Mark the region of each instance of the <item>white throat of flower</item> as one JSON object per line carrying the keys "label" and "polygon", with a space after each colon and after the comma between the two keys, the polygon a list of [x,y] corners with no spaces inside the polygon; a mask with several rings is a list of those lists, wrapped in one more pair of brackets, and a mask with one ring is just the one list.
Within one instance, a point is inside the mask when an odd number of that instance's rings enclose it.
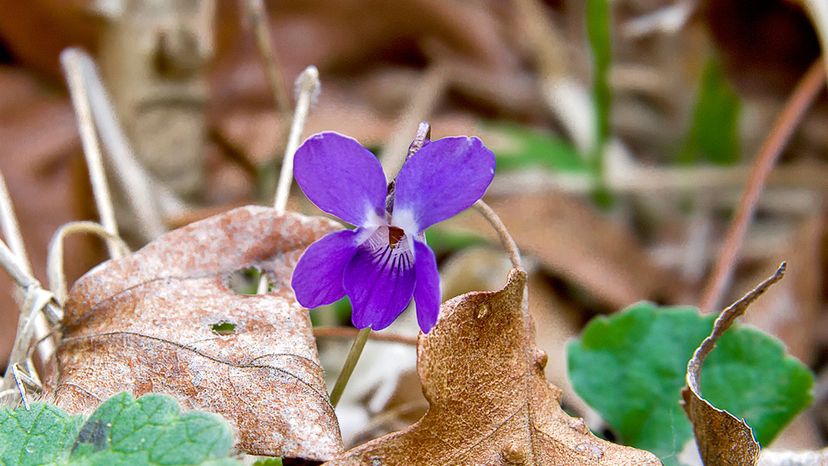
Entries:
{"label": "white throat of flower", "polygon": [[[391,219],[387,220],[377,215],[372,207],[366,206],[365,220],[361,226],[362,231],[356,239],[357,245],[362,245],[379,254],[385,254],[381,251],[387,251],[391,256],[405,255],[413,264],[414,254],[414,239],[419,239],[424,242],[425,238],[420,232],[412,210],[404,208],[399,209],[395,208]],[[400,230],[404,233],[401,237]]]}
{"label": "white throat of flower", "polygon": [[419,227],[414,216],[413,211],[409,208],[401,208],[395,207],[392,217],[392,225],[399,227],[404,231],[407,237],[416,237],[420,232]]}

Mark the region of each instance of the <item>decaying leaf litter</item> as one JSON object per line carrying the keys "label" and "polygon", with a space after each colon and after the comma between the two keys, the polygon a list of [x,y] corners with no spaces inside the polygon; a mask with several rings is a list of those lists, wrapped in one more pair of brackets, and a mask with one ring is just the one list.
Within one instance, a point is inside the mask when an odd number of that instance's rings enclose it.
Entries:
{"label": "decaying leaf litter", "polygon": [[[663,300],[669,303],[696,302],[693,294],[699,285],[699,275],[688,266],[692,257],[701,257],[702,268],[710,257],[716,257],[717,233],[725,223],[730,206],[735,205],[735,197],[713,195],[706,205],[706,212],[692,217],[693,222],[686,221],[686,216],[675,208],[675,196],[651,196],[645,193],[668,193],[689,192],[692,197],[701,191],[726,192],[738,184],[746,172],[738,166],[713,169],[693,166],[682,170],[663,162],[670,140],[683,132],[681,109],[689,106],[691,102],[682,102],[681,93],[685,101],[692,99],[695,81],[692,74],[676,72],[676,50],[684,50],[680,55],[684,57],[699,56],[699,50],[706,50],[692,45],[699,44],[700,30],[699,25],[722,13],[702,4],[699,17],[690,16],[690,22],[680,26],[678,32],[668,33],[658,29],[645,32],[644,38],[617,40],[613,58],[613,70],[618,71],[612,111],[619,114],[614,121],[614,129],[631,150],[636,162],[656,160],[662,165],[656,169],[631,164],[619,153],[613,152],[607,175],[608,185],[619,193],[622,203],[631,198],[633,203],[620,206],[627,213],[613,216],[610,221],[621,228],[629,231],[643,247],[624,241],[624,250],[639,251],[656,263],[655,272],[647,273],[647,277],[663,275],[663,281],[653,280],[660,289],[671,289],[669,293],[660,292],[645,296],[631,294],[621,303],[606,298],[620,295],[605,294],[617,289],[607,285],[606,291],[588,270],[611,270],[619,266],[621,271],[632,265],[622,258],[617,266],[605,267],[600,259],[603,253],[588,255],[589,259],[599,258],[594,263],[594,269],[586,268],[581,271],[571,264],[581,264],[576,255],[569,261],[549,261],[542,256],[542,245],[521,244],[527,252],[539,254],[541,261],[541,280],[549,284],[566,303],[580,309],[582,322],[595,311],[614,311],[642,298]],[[476,122],[465,109],[486,106],[497,108],[504,115],[523,115],[524,121],[547,121],[541,126],[548,126],[547,110],[538,99],[503,98],[506,96],[533,95],[536,91],[531,79],[514,79],[522,73],[519,60],[510,62],[509,56],[528,57],[545,64],[543,77],[547,83],[554,82],[554,74],[547,71],[556,69],[543,59],[543,47],[523,49],[504,37],[502,31],[509,29],[492,27],[503,22],[499,16],[475,11],[473,6],[459,7],[448,6],[446,11],[435,13],[431,6],[425,4],[416,6],[417,14],[407,16],[413,23],[423,18],[432,20],[442,14],[461,14],[466,19],[475,17],[482,30],[489,31],[491,37],[498,37],[502,40],[475,40],[471,63],[457,60],[458,52],[438,47],[428,57],[433,60],[443,57],[443,64],[450,63],[449,95],[443,90],[430,89],[439,93],[446,109],[437,108],[437,119],[430,118],[436,129],[446,134],[478,134],[488,143],[486,129],[491,134],[492,146],[496,148],[499,135],[506,144],[513,135],[504,128],[485,127],[470,129]],[[759,264],[784,258],[791,261],[792,272],[797,270],[795,263],[789,256],[768,258],[769,254],[779,254],[778,240],[786,237],[786,228],[795,228],[810,216],[818,195],[799,195],[790,186],[819,187],[819,165],[807,167],[804,171],[796,162],[809,161],[819,164],[819,134],[821,110],[810,113],[800,132],[793,139],[789,157],[772,173],[768,182],[771,189],[764,193],[759,205],[760,216],[753,222],[743,249],[743,259],[737,272],[737,280],[742,280],[745,286],[732,286],[734,292],[750,287],[756,282],[743,274],[766,273],[766,268],[760,269]],[[409,69],[385,65],[362,79],[343,86],[334,78],[331,82],[326,78],[326,89],[310,118],[310,124],[306,134],[338,127],[365,142],[375,141],[381,143],[386,141],[391,130],[399,132],[405,122],[392,124],[397,114],[394,109],[405,107],[420,108],[432,107],[428,112],[435,111],[433,105],[423,106],[411,101],[412,94],[399,89],[417,89],[419,74]],[[289,126],[272,117],[270,87],[258,85],[252,87],[231,85],[224,88],[240,90],[248,96],[234,101],[236,112],[217,112],[225,117],[244,115],[241,121],[256,121],[260,129],[242,136],[227,139],[218,131],[212,133],[223,151],[233,151],[234,160],[246,160],[246,144],[258,144],[258,152],[266,157],[273,152],[272,134],[277,134],[274,128]],[[568,190],[577,193],[588,191],[588,177],[579,172],[551,173],[540,171],[528,171],[521,173],[497,173],[496,184],[490,192],[492,202],[504,201],[495,209],[505,217],[519,213],[524,201],[511,199],[516,192],[514,185],[533,192]],[[220,173],[227,176],[217,178],[222,182],[208,184],[210,190],[225,189],[224,194],[207,196],[214,201],[226,202],[229,193],[239,201],[250,194],[251,172],[248,168],[238,169],[233,167],[234,163],[219,162],[222,158],[213,158],[213,166],[221,170],[208,170],[208,177]],[[615,9],[618,28],[613,32],[622,35],[634,30],[639,34],[643,23],[624,22],[628,19],[644,19],[653,7],[631,2]],[[758,139],[770,125],[769,121],[763,125],[760,117],[749,121],[755,130],[747,131],[744,150],[749,155],[758,144]],[[327,53],[336,60],[344,56],[359,57],[356,62],[365,62],[371,55],[371,41],[364,42],[367,51],[357,52],[352,49],[343,56],[344,42],[340,40],[325,43],[336,43],[342,47],[329,49]],[[559,28],[562,24],[577,24],[578,15],[573,15],[573,7],[553,11],[552,20],[545,25]],[[779,107],[766,99],[760,102],[747,99],[748,111],[758,111],[755,115],[774,115]],[[293,75],[308,63],[301,57],[290,55],[279,57],[287,75]],[[327,13],[326,18],[333,18],[334,24],[365,21],[352,14],[344,14],[345,9]],[[577,61],[563,68],[563,73],[586,81]],[[651,96],[663,104],[647,106],[635,100],[636,92]],[[561,33],[575,44],[583,44],[583,39],[566,31],[578,31],[577,27],[561,28]],[[522,227],[514,227],[521,222],[518,215],[514,221],[506,217],[506,222],[521,243]],[[646,79],[648,70],[659,70],[661,76],[670,76],[656,85]],[[793,338],[792,345],[800,342],[798,335],[820,326],[804,327],[800,332],[789,332],[786,338]],[[436,36],[448,43],[460,36],[452,36],[448,28],[440,31]],[[283,21],[291,15],[281,16],[279,7],[267,6],[275,10],[276,21]],[[260,95],[269,98],[259,100],[269,104],[253,104],[257,87]],[[567,236],[563,239],[576,235],[590,237],[589,227]],[[809,351],[819,352],[820,340],[814,338]],[[330,62],[322,60],[317,63],[325,74]],[[380,38],[394,28],[373,30]],[[729,54],[726,40],[721,40],[717,47]],[[374,406],[366,411],[370,417],[383,408]],[[12,192],[18,210],[27,208]],[[613,272],[600,275],[614,284]],[[790,87],[778,87],[780,96],[787,94]],[[327,105],[335,100],[341,102],[337,111],[328,110],[338,107]],[[499,72],[491,74],[480,73],[479,69],[493,69]],[[389,164],[399,163],[392,154],[386,159]],[[256,55],[248,55],[249,63],[256,66]],[[279,43],[290,40],[277,38],[274,43],[279,53]],[[668,92],[678,87],[688,90],[683,93]],[[818,276],[821,265],[819,259],[813,274]],[[373,135],[366,138],[359,137],[361,130]],[[464,106],[457,106],[458,94],[462,96]],[[739,92],[756,93],[753,89],[740,88]],[[588,201],[580,209],[591,212]],[[486,230],[475,228],[474,234],[485,234]],[[816,443],[799,447],[818,448],[820,444]],[[398,134],[396,138],[409,137],[413,129],[408,128],[408,136]],[[445,111],[460,107],[464,113]],[[774,329],[775,321],[767,321],[770,329]],[[686,281],[675,279],[675,275],[683,275]],[[791,280],[786,279],[780,286],[788,286]],[[794,293],[790,299],[799,299],[799,293]],[[293,205],[304,209],[300,200]],[[536,167],[538,163],[529,161],[529,167]],[[498,184],[501,175],[508,181]],[[314,117],[323,122],[316,127]],[[353,119],[352,115],[362,115],[362,119]],[[75,261],[67,260],[67,265],[74,266]],[[300,65],[291,65],[291,60],[297,60]],[[537,223],[529,222],[527,227],[535,227]],[[478,34],[465,29],[464,34]],[[654,124],[653,116],[657,117],[659,124]],[[550,184],[550,180],[554,183],[560,179],[560,185]],[[500,85],[491,85],[500,78]],[[399,83],[396,88],[388,82]],[[417,91],[418,96],[429,94]],[[529,50],[516,54],[515,50]],[[364,124],[350,124],[359,120]],[[352,126],[346,131],[346,122]],[[307,8],[303,13],[312,15]],[[671,273],[658,272],[659,268]],[[356,399],[355,407],[362,404]],[[789,5],[782,8],[797,9]],[[40,266],[35,259],[33,266]],[[577,124],[565,121],[565,125]],[[818,129],[808,131],[809,126]],[[607,244],[613,244],[610,236]],[[355,377],[359,378],[359,366]],[[667,44],[680,45],[672,48]],[[490,92],[494,88],[501,92]],[[789,66],[788,72],[796,67]],[[428,27],[437,24],[432,21]],[[633,23],[640,29],[633,29]],[[634,280],[625,283],[636,284]],[[613,209],[618,212],[618,204]],[[734,79],[731,71],[729,78]],[[729,191],[737,194],[738,190]]]}
{"label": "decaying leaf litter", "polygon": [[[331,221],[292,214],[278,215],[265,206],[236,209],[166,234],[132,255],[105,264],[76,282],[65,305],[62,340],[57,353],[57,370],[46,386],[45,399],[72,413],[85,412],[111,396],[126,390],[138,396],[155,392],[175,395],[186,408],[216,412],[232,422],[239,434],[238,447],[252,454],[324,459],[340,451],[339,431],[327,394],[307,314],[300,311],[285,280],[301,252],[311,242],[336,227]],[[233,272],[251,267],[258,267],[269,277],[270,291],[263,295],[241,295],[226,282]],[[233,326],[224,336],[213,327],[224,322]]]}
{"label": "decaying leaf litter", "polygon": [[[560,407],[561,390],[546,381],[543,371],[548,356],[533,343],[534,330],[526,300],[526,273],[521,270],[512,270],[505,288],[496,292],[473,292],[450,300],[443,305],[441,319],[432,332],[421,337],[418,347],[418,370],[430,408],[423,418],[406,430],[377,439],[354,449],[328,463],[333,465],[360,464],[544,464],[660,464],[656,457],[646,452],[616,445],[593,436],[582,419],[570,417]],[[458,343],[467,350],[458,353]]]}

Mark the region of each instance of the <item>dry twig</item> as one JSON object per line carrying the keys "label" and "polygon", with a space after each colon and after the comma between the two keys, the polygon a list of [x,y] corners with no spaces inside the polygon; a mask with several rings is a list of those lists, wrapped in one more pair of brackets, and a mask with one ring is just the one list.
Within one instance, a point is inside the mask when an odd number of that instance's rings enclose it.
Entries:
{"label": "dry twig", "polygon": [[[118,230],[109,188],[107,184],[100,145],[96,133],[88,91],[84,81],[83,53],[76,49],[69,49],[62,52],[60,57],[78,122],[81,140],[96,204],[101,223],[111,234],[118,235]],[[120,257],[118,249],[115,243],[111,241],[107,241],[110,257]]]}
{"label": "dry twig", "polygon": [[64,239],[68,236],[77,233],[89,233],[97,235],[106,241],[110,241],[117,245],[120,254],[124,256],[130,254],[130,249],[122,239],[108,231],[101,225],[95,222],[85,221],[77,221],[62,225],[54,234],[49,246],[47,261],[47,277],[50,289],[58,303],[63,305],[68,297],[66,277],[64,271]]}
{"label": "dry twig", "polygon": [[772,169],[779,157],[785,145],[812,102],[823,88],[826,74],[821,58],[810,67],[810,68],[795,88],[756,157],[749,179],[747,187],[741,199],[719,254],[709,281],[702,295],[700,307],[705,312],[709,312],[717,307],[730,281],[739,251],[743,242],[748,227],[753,217],[759,196]]}
{"label": "dry twig", "polygon": [[[32,276],[31,264],[26,251],[20,228],[3,175],[0,172],[0,226],[12,252],[18,259],[23,271]],[[54,339],[46,338],[49,334],[49,325],[44,315],[38,313],[35,318],[34,325],[34,338],[45,340],[37,347],[39,359],[45,363],[54,351],[55,347]],[[22,300],[24,292],[21,287],[21,293],[18,297]],[[25,308],[21,307],[21,312],[25,312]],[[22,307],[22,302],[18,301]]]}
{"label": "dry twig", "polygon": [[247,0],[245,4],[249,18],[251,22],[257,45],[258,50],[261,57],[266,75],[273,94],[276,110],[281,115],[288,115],[290,108],[288,95],[285,81],[275,53],[274,52],[268,28],[268,18],[266,9],[263,0]]}
{"label": "dry twig", "polygon": [[317,68],[311,65],[300,74],[296,81],[297,101],[290,133],[282,162],[282,166],[274,202],[274,208],[279,212],[284,212],[289,195],[293,174],[293,158],[298,146],[309,112],[311,104],[318,93],[320,88],[320,82]]}

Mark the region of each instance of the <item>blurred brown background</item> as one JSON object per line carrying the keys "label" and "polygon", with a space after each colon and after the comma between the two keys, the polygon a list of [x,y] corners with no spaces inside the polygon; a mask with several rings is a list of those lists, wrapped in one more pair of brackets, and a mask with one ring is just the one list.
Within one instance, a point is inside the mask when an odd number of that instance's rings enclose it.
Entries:
{"label": "blurred brown background", "polygon": [[[290,120],[294,79],[308,64],[317,66],[323,84],[304,135],[324,130],[340,131],[377,150],[384,165],[393,171],[419,120],[429,119],[435,136],[478,134],[498,155],[498,175],[487,197],[530,259],[538,334],[550,357],[550,378],[564,385],[563,346],[595,314],[613,312],[639,300],[697,304],[753,159],[789,93],[820,52],[816,34],[799,2],[780,0],[732,0],[708,1],[624,0],[613,1],[610,131],[614,149],[606,153],[607,187],[613,198],[610,208],[595,202],[588,176],[539,162],[558,140],[582,155],[590,142],[592,61],[585,31],[585,2],[578,0],[543,1],[333,0],[265,2],[277,71],[277,90],[288,97],[279,111],[257,44],[248,3],[239,1],[82,0],[0,1],[0,25],[0,169],[6,178],[35,273],[45,283],[46,248],[55,229],[66,221],[96,218],[74,116],[61,73],[59,53],[68,46],[81,46],[95,56],[131,144],[148,172],[175,195],[185,208],[163,212],[169,228],[236,205],[270,202]],[[828,184],[828,115],[823,94],[796,130],[768,184],[749,231],[727,299],[740,295],[782,259],[789,261],[789,276],[751,311],[748,320],[780,338],[818,374],[817,403],[780,442],[791,447],[820,447],[828,425],[828,322],[826,316],[824,198]],[[739,105],[736,152],[730,161],[680,157],[693,128],[699,93],[711,59],[722,73],[722,85]],[[493,240],[479,220],[463,215],[439,228],[450,239],[439,249],[447,295],[500,284],[500,257],[491,248],[461,239],[468,232]],[[72,237],[66,247],[68,274],[75,278],[106,257],[98,240]],[[0,354],[4,359],[15,333],[17,309],[8,278],[3,274],[0,287]],[[122,194],[115,197],[121,228],[134,247],[145,241]],[[297,189],[291,207],[314,213]],[[706,120],[715,131],[717,114]]]}

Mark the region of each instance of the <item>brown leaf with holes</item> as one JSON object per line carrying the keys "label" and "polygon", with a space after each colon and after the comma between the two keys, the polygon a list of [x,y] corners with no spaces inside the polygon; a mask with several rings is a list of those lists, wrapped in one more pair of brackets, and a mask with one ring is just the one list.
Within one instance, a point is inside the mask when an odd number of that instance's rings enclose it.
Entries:
{"label": "brown leaf with holes", "polygon": [[547,356],[534,345],[534,330],[524,298],[526,291],[526,272],[512,269],[506,287],[496,292],[472,292],[443,303],[439,321],[429,334],[421,335],[418,347],[418,372],[430,408],[423,418],[406,430],[382,437],[347,452],[327,464],[332,466],[355,465],[458,465],[481,464],[491,465],[524,464],[576,466],[581,465],[660,465],[659,460],[650,453],[610,443],[591,435],[582,419],[569,417],[560,407],[561,390],[547,382],[543,374]]}
{"label": "brown leaf with holes", "polygon": [[[57,356],[58,373],[47,388],[49,400],[71,412],[90,411],[103,400],[125,389],[137,396],[153,391],[175,396],[183,406],[218,413],[234,424],[238,431],[238,449],[254,454],[325,461],[342,450],[337,420],[329,401],[307,311],[296,302],[290,285],[292,270],[303,250],[321,236],[338,228],[336,224],[323,218],[311,218],[292,213],[278,214],[271,208],[248,206],[229,211],[165,234],[131,256],[108,262],[76,281],[65,307],[64,334]],[[273,290],[265,295],[242,295],[228,287],[228,277],[235,271],[253,266],[266,270]],[[233,324],[222,331],[214,332],[213,325],[221,323]]]}
{"label": "brown leaf with holes", "polygon": [[688,363],[686,379],[688,384],[682,391],[684,409],[693,426],[696,442],[702,459],[705,465],[723,465],[746,466],[756,465],[759,459],[760,446],[754,438],[752,430],[744,421],[723,410],[716,408],[701,396],[701,371],[705,358],[715,347],[717,341],[734,322],[736,318],[744,314],[748,307],[772,285],[781,279],[786,269],[783,262],[774,274],[722,312],[715,322],[711,335],[703,341]]}

